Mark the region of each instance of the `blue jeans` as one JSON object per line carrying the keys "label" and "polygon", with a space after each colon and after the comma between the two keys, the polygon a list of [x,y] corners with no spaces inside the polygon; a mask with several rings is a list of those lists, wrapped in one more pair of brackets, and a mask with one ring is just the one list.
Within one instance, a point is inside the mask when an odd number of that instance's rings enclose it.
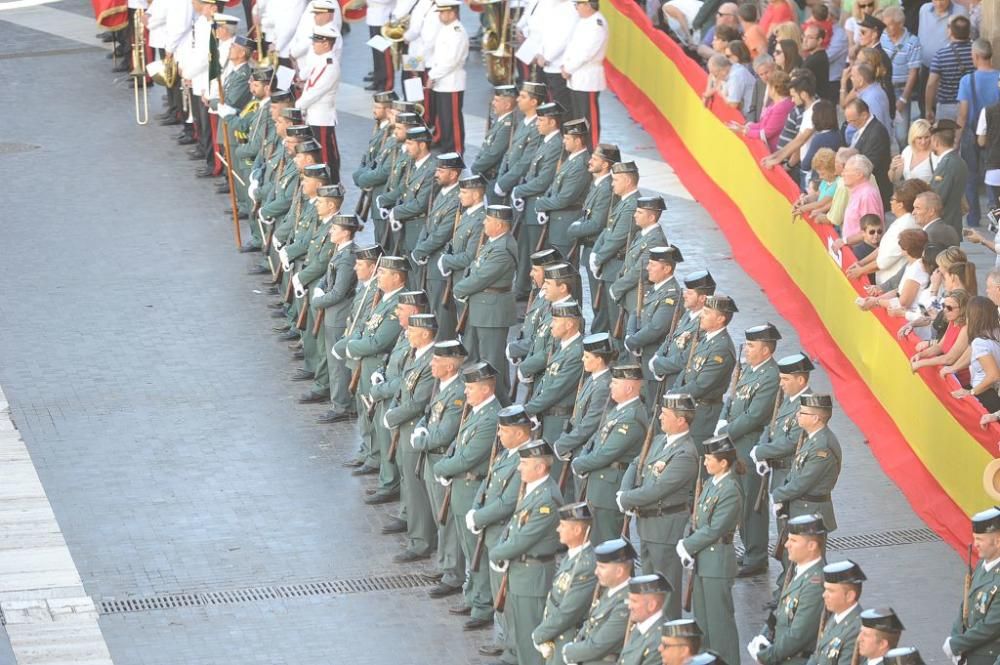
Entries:
{"label": "blue jeans", "polygon": [[[978,191],[979,183],[983,180],[980,171],[980,151],[973,131],[967,131],[971,128],[966,128],[962,135],[960,146],[960,155],[966,163],[968,171],[968,178],[965,193],[965,197],[970,210],[966,216],[966,225],[970,227],[979,227],[981,217],[981,209]],[[995,203],[995,198],[991,206]]]}

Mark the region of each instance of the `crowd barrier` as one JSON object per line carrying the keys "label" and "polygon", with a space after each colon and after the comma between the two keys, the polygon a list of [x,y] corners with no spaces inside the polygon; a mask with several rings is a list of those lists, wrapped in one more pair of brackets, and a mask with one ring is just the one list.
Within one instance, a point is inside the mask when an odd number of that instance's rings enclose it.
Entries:
{"label": "crowd barrier", "polygon": [[[864,312],[854,302],[863,293],[861,283],[851,283],[827,250],[827,240],[836,233],[829,227],[794,218],[790,207],[799,194],[796,186],[781,169],[765,170],[758,163],[768,153],[764,143],[740,137],[726,128],[726,121],[743,119],[738,112],[718,102],[708,107],[700,100],[708,75],[663,33],[653,28],[641,7],[630,0],[610,0],[600,5],[612,32],[606,62],[609,85],[650,136],[690,193],[704,206],[731,243],[735,260],[763,289],[779,313],[795,327],[805,351],[820,363],[831,379],[838,404],[861,429],[882,469],[902,491],[918,515],[941,537],[963,554],[971,538],[968,516],[991,505],[982,485],[983,468],[997,455],[1000,427],[979,428],[983,408],[973,398],[955,399],[949,393],[959,386],[953,378],[941,379],[933,367],[912,374],[909,363],[915,340],[895,337],[902,321],[889,318],[884,311]],[[854,261],[844,247],[843,266]]]}

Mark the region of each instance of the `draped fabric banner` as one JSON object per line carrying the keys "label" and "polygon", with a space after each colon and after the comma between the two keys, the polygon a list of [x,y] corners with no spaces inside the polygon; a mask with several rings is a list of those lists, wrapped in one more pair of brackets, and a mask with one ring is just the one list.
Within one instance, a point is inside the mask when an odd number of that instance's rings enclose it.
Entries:
{"label": "draped fabric banner", "polygon": [[[761,286],[778,311],[796,328],[804,348],[829,374],[839,404],[862,431],[883,470],[899,486],[920,518],[962,554],[971,536],[968,516],[991,505],[980,482],[985,465],[996,455],[1000,429],[980,430],[978,423],[983,410],[972,398],[957,401],[949,392],[958,387],[953,379],[943,380],[930,368],[912,374],[909,363],[913,342],[896,340],[895,332],[902,322],[878,313],[860,311],[854,300],[862,293],[860,284],[851,283],[826,249],[832,230],[792,216],[791,206],[799,190],[781,170],[763,170],[758,161],[768,153],[764,144],[735,135],[724,123],[743,118],[719,101],[707,108],[700,98],[708,77],[672,40],[653,28],[641,8],[631,0],[611,0],[600,5],[612,33],[606,61],[609,85],[648,133],[687,189],[706,208],[733,246],[734,258]],[[845,247],[844,266],[854,261]],[[779,349],[779,355],[798,349]]]}
{"label": "draped fabric banner", "polygon": [[122,29],[127,26],[128,16],[127,0],[91,0],[94,13],[97,23],[105,29],[114,31]]}

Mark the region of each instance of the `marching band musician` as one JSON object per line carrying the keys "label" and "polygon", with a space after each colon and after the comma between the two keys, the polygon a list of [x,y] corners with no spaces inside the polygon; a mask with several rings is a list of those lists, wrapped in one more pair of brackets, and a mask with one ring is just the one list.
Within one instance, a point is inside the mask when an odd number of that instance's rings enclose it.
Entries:
{"label": "marching band musician", "polygon": [[464,153],[465,132],[463,106],[466,77],[465,65],[469,49],[469,38],[459,18],[460,0],[437,0],[436,8],[441,26],[435,37],[431,54],[428,60],[427,80],[432,92],[432,104],[435,110],[435,142],[443,152]]}
{"label": "marching band musician", "polygon": [[343,17],[340,5],[336,0],[312,0],[300,20],[290,47],[290,56],[296,63],[300,74],[304,74],[307,67],[307,61],[313,53],[313,42],[314,28],[321,26],[330,26],[335,33],[337,38],[331,55],[339,62],[342,56],[343,42],[341,38]]}
{"label": "marching band musician", "polygon": [[338,39],[338,34],[330,24],[316,26],[313,31],[313,55],[308,61],[311,65],[306,71],[301,94],[295,106],[303,111],[307,124],[312,128],[315,140],[319,143],[322,149],[322,159],[329,166],[333,184],[340,184],[340,155],[336,135],[337,116],[336,107],[336,98],[340,80],[340,63],[333,53],[334,46]]}
{"label": "marching band musician", "polygon": [[598,145],[600,133],[600,112],[598,100],[599,95],[606,87],[604,71],[604,61],[609,35],[606,20],[598,10],[599,0],[572,0],[579,18],[572,31],[562,59],[561,76],[567,81],[569,106],[572,117],[587,119],[590,129],[591,145]]}

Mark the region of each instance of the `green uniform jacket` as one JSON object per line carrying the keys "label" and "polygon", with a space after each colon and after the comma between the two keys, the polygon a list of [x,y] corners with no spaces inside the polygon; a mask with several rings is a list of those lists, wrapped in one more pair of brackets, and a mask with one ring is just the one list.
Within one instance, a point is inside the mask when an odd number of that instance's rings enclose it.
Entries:
{"label": "green uniform jacket", "polygon": [[560,166],[560,160],[564,151],[560,135],[558,131],[542,139],[530,161],[522,183],[516,186],[512,196],[522,197],[525,201],[522,219],[522,223],[531,226],[538,226],[535,204],[538,198],[547,191],[554,181],[556,173]]}
{"label": "green uniform jacket", "polygon": [[620,274],[622,263],[625,257],[629,235],[629,230],[633,228],[634,218],[638,196],[638,189],[617,202],[612,209],[605,226],[601,231],[594,243],[593,248],[596,264],[600,271],[600,279],[604,282],[614,282]]}
{"label": "green uniform jacket", "polygon": [[575,397],[575,391],[583,370],[582,356],[583,352],[582,335],[578,334],[565,348],[561,342],[557,342],[557,350],[550,356],[544,372],[537,380],[532,397],[524,406],[527,415],[542,417],[542,438],[547,441],[554,441],[560,434],[565,420],[569,417]]}
{"label": "green uniform jacket", "polygon": [[[243,109],[252,97],[249,88],[249,78],[251,70],[249,63],[243,63],[232,70],[225,79],[223,86],[225,102],[229,106],[238,110]],[[220,117],[217,129],[216,140],[222,148],[224,132],[231,128],[231,122]],[[217,109],[218,101],[214,99],[211,103],[213,110]],[[234,119],[238,119],[238,114],[229,117]]]}
{"label": "green uniform jacket", "polygon": [[779,390],[779,374],[776,362],[770,358],[755,369],[745,363],[732,398],[724,407],[720,418],[728,421],[721,431],[727,433],[733,441],[745,454],[758,441],[763,431],[768,425],[773,409],[776,396]]}
{"label": "green uniform jacket", "polygon": [[567,246],[572,242],[567,233],[569,225],[580,218],[581,210],[589,189],[591,178],[587,168],[589,155],[585,150],[564,159],[551,185],[544,195],[535,200],[534,205],[535,212],[548,212],[549,236],[549,243],[556,246]]}
{"label": "green uniform jacket", "polygon": [[529,492],[519,501],[502,537],[489,551],[490,562],[498,563],[504,561],[509,562],[508,581],[511,592],[522,596],[535,597],[545,597],[552,584],[555,567],[549,562],[560,546],[557,530],[559,520],[558,509],[563,503],[557,481],[548,475],[543,482]]}
{"label": "green uniform jacket", "polygon": [[458,184],[447,192],[440,192],[434,199],[429,216],[424,227],[420,230],[418,239],[413,252],[413,258],[422,262],[427,261],[429,275],[433,275],[433,279],[444,280],[437,269],[437,261],[444,251],[446,246],[452,239],[453,231],[457,230],[456,222],[460,209]]}
{"label": "green uniform jacket", "polygon": [[[393,128],[392,124],[388,120],[384,120],[374,127],[364,154],[358,166],[352,174],[352,178],[355,184],[362,187],[359,181],[367,172],[377,170],[379,163],[379,157],[386,141],[392,134]],[[373,183],[369,186],[382,183]]]}
{"label": "green uniform jacket", "polygon": [[860,616],[862,609],[859,605],[855,605],[839,624],[835,622],[834,617],[829,615],[822,634],[817,644],[815,651],[808,661],[808,665],[851,665],[856,642],[861,626]]}
{"label": "green uniform jacket", "polygon": [[693,317],[686,311],[681,317],[673,336],[663,342],[647,365],[647,369],[651,369],[656,377],[661,377],[667,387],[673,386],[677,376],[684,368],[687,362],[690,349],[689,345],[698,332],[700,323],[700,314]]}
{"label": "green uniform jacket", "polygon": [[533,339],[536,334],[548,302],[541,294],[541,289],[537,288],[532,293],[526,308],[525,317],[519,332],[517,339],[508,343],[507,351],[513,360],[524,359],[529,353],[533,343]]}
{"label": "green uniform jacket", "polygon": [[[385,380],[381,383],[370,387],[369,395],[376,402],[385,402],[388,406],[400,390],[400,383],[412,350],[406,335],[401,335],[386,359],[383,366],[378,368],[383,374]],[[377,423],[376,426],[382,426],[382,423]]]}
{"label": "green uniform jacket", "polygon": [[[519,457],[516,451],[508,451],[501,449],[491,471],[484,481],[485,487],[480,486],[473,507],[475,511],[473,516],[476,529],[481,530],[485,528],[485,545],[490,549],[497,543],[516,506],[520,484],[520,477],[518,469]],[[480,502],[479,496],[483,497]]]}
{"label": "green uniform jacket", "polygon": [[643,307],[636,331],[625,339],[626,346],[633,354],[640,353],[641,363],[645,373],[649,371],[649,362],[658,347],[665,339],[676,312],[682,312],[682,298],[680,288],[675,277],[671,276],[658,287],[654,285],[649,288],[644,296]]}
{"label": "green uniform jacket", "polygon": [[380,147],[373,158],[367,165],[363,164],[356,170],[352,176],[356,185],[363,189],[371,189],[373,194],[372,201],[374,206],[376,196],[384,191],[394,164],[394,158],[400,153],[400,145],[392,133],[391,124],[383,139],[379,138]]}
{"label": "green uniform jacket", "polygon": [[568,430],[560,436],[553,445],[556,455],[565,460],[590,440],[601,424],[610,391],[611,374],[608,369],[596,377],[588,375],[575,399],[573,415],[568,422]]}
{"label": "green uniform jacket", "polygon": [[[400,334],[402,329],[395,311],[400,289],[381,300],[374,308],[363,310],[360,321],[364,324],[355,326],[352,336],[343,346],[349,358],[362,360],[362,377],[366,370],[373,373],[384,361],[384,356],[388,354],[399,339],[406,339]],[[367,311],[372,313],[366,317]]]}
{"label": "green uniform jacket", "polygon": [[259,156],[264,157],[263,153],[265,144],[268,143],[268,138],[274,135],[275,131],[270,115],[270,99],[266,97],[261,100],[255,113],[242,119],[246,122],[246,130],[247,136],[246,141],[241,143],[236,149],[236,155],[238,159],[242,159],[247,166],[252,166]]}
{"label": "green uniform jacket", "polygon": [[[356,334],[363,326],[363,322],[372,310],[372,305],[375,295],[379,292],[373,276],[367,283],[358,283],[349,309],[344,336],[337,340],[326,340],[333,343],[333,349],[340,358],[344,359],[345,365],[353,370],[358,367],[360,361],[348,357],[346,353],[346,347],[349,340],[360,338]],[[366,377],[362,371],[359,376],[358,395],[368,395],[370,391],[370,375]]]}
{"label": "green uniform jacket", "polygon": [[301,210],[292,226],[285,249],[290,262],[304,257],[308,252],[312,241],[320,237],[316,232],[319,225],[319,221],[314,204],[305,197],[301,192],[299,196],[302,201]]}
{"label": "green uniform jacket", "polygon": [[401,193],[397,203],[393,208],[393,215],[396,221],[403,223],[403,234],[402,247],[408,252],[412,252],[416,246],[420,233],[428,214],[434,189],[435,160],[433,156],[428,156],[423,163],[410,169],[404,178]]}
{"label": "green uniform jacket", "polygon": [[529,120],[522,120],[515,125],[514,132],[509,148],[506,152],[499,166],[496,184],[504,192],[509,194],[513,188],[521,182],[542,138],[536,128],[537,115]]}
{"label": "green uniform jacket", "polygon": [[[772,424],[763,431],[757,445],[756,458],[761,461],[767,461],[771,466],[771,487],[776,488],[781,486],[784,482],[792,463],[801,430],[798,424],[796,415],[799,407],[799,401],[797,397],[793,400],[782,395],[782,402]],[[810,392],[807,386],[805,393]]]}
{"label": "green uniform jacket", "polygon": [[497,434],[497,414],[501,407],[499,400],[495,399],[483,405],[478,412],[470,411],[454,442],[454,446],[445,457],[434,464],[433,472],[436,477],[446,478],[452,480],[452,505],[462,512],[463,518],[465,510],[473,505],[476,493],[487,474],[490,454]]}
{"label": "green uniform jacket", "polygon": [[676,392],[689,393],[696,401],[703,402],[720,403],[728,388],[737,361],[735,348],[727,330],[723,330],[709,340],[703,332],[695,349],[690,366],[679,374],[674,386]]}
{"label": "green uniform jacket", "polygon": [[459,375],[444,389],[439,391],[430,400],[423,418],[418,422],[418,427],[425,427],[428,431],[427,435],[414,439],[411,446],[418,451],[424,451],[436,455],[443,455],[450,444],[455,441],[460,427],[462,413],[465,406],[464,383]]}
{"label": "green uniform jacket", "polygon": [[[346,327],[357,286],[357,279],[354,269],[355,261],[353,240],[343,246],[335,248],[327,263],[326,272],[317,286],[323,291],[322,295],[312,298],[310,304],[314,310],[325,310],[324,319],[324,326],[329,328]],[[336,341],[327,339],[330,343]]]}
{"label": "green uniform jacket", "polygon": [[783,484],[777,488],[772,488],[772,498],[777,503],[785,503],[789,517],[819,513],[822,517],[827,531],[834,531],[837,527],[831,498],[831,494],[839,477],[842,461],[842,452],[837,438],[827,426],[805,439],[796,455],[791,469]]}
{"label": "green uniform jacket", "polygon": [[661,616],[653,625],[648,628],[644,634],[640,631],[638,625],[633,626],[631,634],[623,648],[618,661],[618,665],[657,665],[662,662],[658,650],[661,634],[661,626],[665,619]]}
{"label": "green uniform jacket", "polygon": [[606,174],[596,181],[592,181],[583,204],[582,217],[570,224],[566,231],[567,237],[571,240],[579,240],[582,246],[592,247],[598,235],[608,224],[611,207],[613,200],[610,174]]}
{"label": "green uniform jacket", "polygon": [[285,171],[285,162],[290,160],[284,148],[282,139],[277,133],[273,123],[263,125],[265,129],[270,129],[267,137],[262,138],[262,145],[254,160],[252,172],[257,175],[260,184],[256,200],[263,205],[273,198],[274,190],[278,177]]}
{"label": "green uniform jacket", "polygon": [[515,113],[511,112],[495,120],[485,135],[483,143],[470,169],[472,173],[480,175],[489,182],[494,182],[501,163],[511,144],[511,137]]}
{"label": "green uniform jacket", "polygon": [[430,400],[435,380],[431,374],[430,361],[433,356],[433,350],[429,349],[418,357],[413,353],[405,366],[399,381],[399,391],[394,402],[385,413],[385,423],[392,429],[399,428],[409,423],[415,423],[423,414]]}
{"label": "green uniform jacket", "polygon": [[628,595],[628,585],[624,585],[610,595],[605,588],[600,597],[591,606],[589,614],[578,632],[574,641],[563,648],[564,662],[588,665],[604,662],[615,662],[621,652],[627,626],[629,613],[626,602]]}
{"label": "green uniform jacket", "polygon": [[620,303],[629,313],[635,313],[637,306],[638,286],[641,278],[645,279],[645,268],[650,248],[667,246],[666,239],[660,226],[656,223],[645,234],[636,229],[632,242],[627,250],[620,274],[610,287],[609,292],[615,301]]}
{"label": "green uniform jacket", "polygon": [[737,571],[735,551],[731,540],[742,515],[744,498],[738,479],[731,472],[717,484],[712,476],[706,478],[692,518],[692,533],[683,539],[684,548],[696,560],[696,575],[707,578],[735,578]]}
{"label": "green uniform jacket", "polygon": [[822,596],[824,589],[822,568],[825,563],[821,560],[802,575],[792,579],[779,598],[775,614],[776,621],[774,644],[759,651],[757,659],[763,665],[801,665],[805,663],[816,647],[819,623],[824,607]]}
{"label": "green uniform jacket", "polygon": [[532,641],[537,644],[552,643],[557,654],[563,645],[572,640],[588,613],[597,580],[595,575],[596,559],[590,543],[585,543],[581,551],[574,556],[565,556],[556,571],[552,587],[547,597],[542,621],[532,633]]}
{"label": "green uniform jacket", "polygon": [[969,610],[968,628],[963,628],[961,604],[956,619],[951,629],[950,648],[954,654],[963,656],[970,665],[991,665],[1000,654],[1000,603],[995,603],[997,593],[1000,588],[1000,566],[995,566],[990,572],[985,569],[981,560],[974,571],[970,587],[968,604]]}
{"label": "green uniform jacket", "polygon": [[553,341],[551,337],[551,305],[548,300],[544,298],[539,290],[532,304],[532,315],[530,324],[527,312],[521,331],[528,331],[527,335],[516,340],[510,344],[512,358],[522,358],[518,368],[523,377],[534,377],[544,371],[549,352],[553,347]]}
{"label": "green uniform jacket", "polygon": [[511,288],[517,265],[517,242],[509,232],[504,235],[485,242],[470,267],[467,275],[454,283],[453,292],[456,298],[466,300],[470,309],[468,319],[469,325],[487,327],[508,327],[516,323],[515,299]]}
{"label": "green uniform jacket", "polygon": [[291,206],[294,192],[298,189],[300,174],[292,159],[285,159],[284,170],[276,179],[271,199],[261,206],[260,213],[265,218],[276,219],[285,215]]}
{"label": "green uniform jacket", "polygon": [[324,276],[328,269],[330,260],[336,249],[336,244],[329,239],[330,222],[324,222],[319,225],[309,243],[304,266],[298,274],[299,280],[304,287],[308,287]]}
{"label": "green uniform jacket", "polygon": [[460,271],[456,278],[460,277],[473,261],[482,236],[483,222],[486,216],[486,206],[481,203],[474,209],[466,209],[462,214],[457,228],[456,228],[449,247],[446,252],[442,255],[441,264],[447,271]]}
{"label": "green uniform jacket", "polygon": [[587,499],[594,507],[617,511],[616,496],[626,469],[640,451],[647,426],[647,419],[644,406],[638,398],[626,404],[615,407],[606,413],[603,424],[572,463],[574,473],[580,477],[589,475],[587,487]]}
{"label": "green uniform jacket", "polygon": [[629,466],[622,481],[620,501],[622,509],[638,511],[638,532],[641,540],[658,543],[674,543],[682,539],[689,515],[687,508],[689,495],[693,489],[700,465],[699,454],[690,435],[685,434],[666,446],[666,435],[660,435],[653,442],[650,453],[639,474],[638,459]]}
{"label": "green uniform jacket", "polygon": [[232,131],[232,135],[236,140],[231,146],[234,162],[238,172],[242,172],[252,166],[256,152],[249,157],[240,155],[239,149],[249,141],[250,133],[259,118],[261,106],[261,100],[251,97],[238,113],[227,120],[227,124]]}

